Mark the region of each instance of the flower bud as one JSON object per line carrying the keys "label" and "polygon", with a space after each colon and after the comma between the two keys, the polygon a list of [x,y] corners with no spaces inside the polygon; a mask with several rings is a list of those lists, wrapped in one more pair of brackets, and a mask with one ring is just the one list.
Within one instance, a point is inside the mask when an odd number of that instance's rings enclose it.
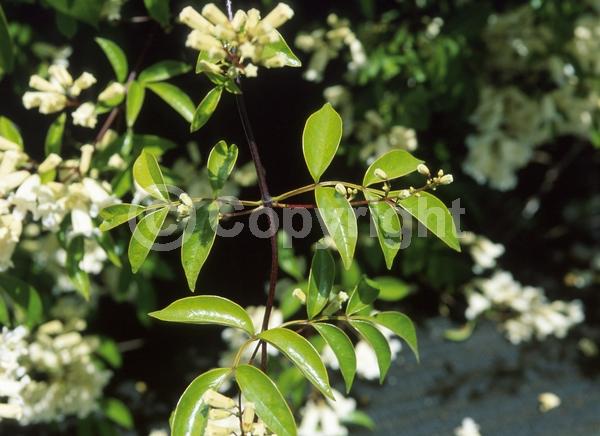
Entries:
{"label": "flower bud", "polygon": [[347,195],[347,191],[345,187],[340,183],[339,183],[335,185],[335,189],[340,195],[345,196]]}
{"label": "flower bud", "polygon": [[253,403],[249,402],[246,404],[242,414],[242,428],[244,432],[251,432],[254,421],[255,415],[255,407]]}
{"label": "flower bud", "polygon": [[227,418],[231,416],[232,414],[229,410],[223,409],[210,409],[209,412],[208,416],[210,420],[219,420]]}
{"label": "flower bud", "polygon": [[232,27],[237,33],[241,30],[246,23],[248,17],[244,11],[240,10],[237,10],[231,22]]}
{"label": "flower bud", "polygon": [[191,198],[188,194],[184,192],[185,193],[180,194],[179,198],[182,203],[186,206],[192,208],[193,206],[193,202]]}
{"label": "flower bud", "polygon": [[374,175],[378,178],[382,180],[387,180],[388,178],[388,176],[386,172],[380,168],[376,168],[374,172]]}
{"label": "flower bud", "polygon": [[184,24],[190,27],[190,28],[207,32],[213,28],[213,25],[205,18],[192,7],[191,6],[187,6],[180,12],[179,16],[179,20]]}
{"label": "flower bud", "polygon": [[452,183],[453,181],[453,177],[451,174],[447,174],[440,177],[439,182],[442,185],[447,185]]}
{"label": "flower bud", "polygon": [[424,164],[419,164],[417,167],[417,171],[422,175],[428,177],[430,177],[431,174],[429,168]]}
{"label": "flower bud", "polygon": [[260,12],[256,9],[252,8],[247,13],[246,27],[245,28],[248,33],[253,34],[260,20]]}
{"label": "flower bud", "polygon": [[91,74],[87,72],[84,72],[77,78],[72,86],[69,91],[72,96],[78,96],[82,90],[87,89],[93,85],[97,82],[96,78]]}
{"label": "flower bud", "polygon": [[258,69],[256,66],[251,63],[250,63],[244,67],[244,73],[246,77],[257,77]]}
{"label": "flower bud", "polygon": [[271,29],[275,29],[279,27],[293,17],[294,13],[291,7],[284,3],[279,3],[262,21],[259,26]]}
{"label": "flower bud", "polygon": [[437,174],[438,177],[442,177],[444,175],[444,171],[441,169],[440,169]]}
{"label": "flower bud", "polygon": [[202,15],[208,19],[212,23],[216,25],[220,24],[221,26],[229,27],[230,25],[229,21],[226,15],[213,3],[208,3],[210,4],[205,5],[202,11]]}
{"label": "flower bud", "polygon": [[52,78],[58,82],[62,86],[66,88],[72,85],[73,81],[72,77],[64,66],[60,65],[53,65],[49,67],[48,71]]}
{"label": "flower bud", "polygon": [[226,409],[230,409],[236,407],[236,402],[232,399],[221,394],[211,389],[209,389],[203,396],[203,400],[210,406],[215,408]]}
{"label": "flower bud", "polygon": [[61,163],[62,159],[60,156],[54,153],[50,153],[47,157],[38,167],[38,171],[40,174],[45,173],[54,169]]}
{"label": "flower bud", "polygon": [[307,303],[306,302],[306,295],[300,288],[296,288],[295,290],[294,288],[292,295],[296,298],[303,304]]}
{"label": "flower bud", "polygon": [[29,84],[30,87],[43,92],[52,92],[63,93],[64,89],[56,83],[51,83],[38,75],[34,75],[30,77]]}
{"label": "flower bud", "polygon": [[102,91],[98,97],[98,100],[106,103],[120,99],[125,95],[126,89],[121,83],[115,82],[108,86]]}
{"label": "flower bud", "polygon": [[81,156],[79,166],[79,170],[82,175],[87,173],[90,167],[92,155],[94,151],[94,146],[89,144],[81,146]]}

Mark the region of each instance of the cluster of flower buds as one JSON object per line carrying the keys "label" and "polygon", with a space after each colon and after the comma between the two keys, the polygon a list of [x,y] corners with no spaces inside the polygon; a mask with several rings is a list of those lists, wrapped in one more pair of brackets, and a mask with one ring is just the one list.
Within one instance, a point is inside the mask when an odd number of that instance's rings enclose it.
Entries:
{"label": "cluster of flower buds", "polygon": [[433,190],[440,185],[447,185],[453,183],[453,176],[450,174],[444,174],[444,171],[441,169],[438,171],[436,176],[432,177],[431,173],[428,167],[424,164],[418,164],[417,171],[423,176],[427,177],[427,185],[432,187]]}
{"label": "cluster of flower buds", "polygon": [[[221,394],[213,390],[208,390],[203,396],[203,401],[209,407],[208,416],[208,420],[205,433],[206,436],[228,436],[232,434],[238,434],[258,436],[264,436],[273,434],[266,427],[263,421],[256,419],[254,404],[246,401],[241,412],[239,408],[238,404],[234,399]],[[240,425],[242,431],[240,434]]]}
{"label": "cluster of flower buds", "polygon": [[192,199],[186,192],[182,192],[179,197],[180,203],[177,208],[178,218],[180,220],[189,216],[194,208],[194,204]]}
{"label": "cluster of flower buds", "polygon": [[337,193],[347,198],[348,200],[352,200],[358,193],[358,189],[347,187],[349,188],[345,187],[342,183],[338,183],[335,185],[335,189]]}
{"label": "cluster of flower buds", "polygon": [[292,17],[295,12],[287,5],[281,2],[266,16],[262,20],[260,13],[257,9],[251,9],[247,11],[238,10],[230,21],[226,15],[213,3],[206,4],[200,13],[190,6],[183,9],[179,16],[180,21],[194,30],[187,37],[186,45],[201,52],[201,58],[198,63],[198,67],[201,71],[214,74],[226,75],[231,78],[241,75],[252,77],[257,76],[257,66],[261,65],[267,68],[276,68],[290,65],[290,60],[282,53],[272,49],[272,45],[282,39],[277,29]]}
{"label": "cluster of flower buds", "polygon": [[37,91],[26,92],[23,97],[23,104],[27,109],[38,108],[40,113],[47,114],[58,112],[64,109],[71,99],[78,97],[82,91],[90,87],[96,83],[96,78],[91,74],[85,71],[75,81],[63,65],[53,65],[48,68],[49,80],[45,79],[38,75],[31,76],[29,83],[30,87]]}

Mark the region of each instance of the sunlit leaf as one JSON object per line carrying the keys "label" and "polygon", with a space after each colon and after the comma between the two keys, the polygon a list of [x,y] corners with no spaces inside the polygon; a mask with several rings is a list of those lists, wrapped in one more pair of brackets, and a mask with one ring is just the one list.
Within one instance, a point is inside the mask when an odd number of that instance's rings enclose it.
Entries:
{"label": "sunlit leaf", "polygon": [[45,139],[45,153],[47,157],[50,153],[60,154],[62,144],[64,129],[66,121],[66,114],[62,113],[50,126]]}
{"label": "sunlit leaf", "polygon": [[135,229],[131,238],[128,249],[128,256],[131,266],[133,272],[136,273],[143,264],[151,249],[157,236],[161,230],[169,211],[169,207],[163,207],[145,216],[140,220]]}
{"label": "sunlit leaf", "polygon": [[401,239],[402,235],[400,219],[395,208],[385,201],[372,202],[377,198],[369,194],[365,194],[366,199],[370,201],[369,208],[376,231],[379,243],[388,269],[392,268],[393,262],[401,246]]}
{"label": "sunlit leaf", "polygon": [[379,294],[379,289],[377,289],[373,282],[365,277],[363,277],[353,290],[348,301],[346,308],[346,314],[351,315],[360,311],[370,306],[377,298]]}
{"label": "sunlit leaf", "polygon": [[224,140],[220,141],[214,146],[209,155],[207,165],[209,180],[211,184],[212,188],[215,193],[219,192],[223,187],[234,168],[238,155],[238,150],[237,146],[233,144],[229,146]]}
{"label": "sunlit leaf", "polygon": [[221,97],[223,88],[221,87],[216,87],[207,93],[196,109],[191,124],[190,131],[194,132],[198,130],[206,124],[213,114],[217,107]]}
{"label": "sunlit leaf", "polygon": [[278,34],[278,39],[265,45],[262,54],[262,58],[267,59],[276,55],[282,55],[285,61],[284,65],[291,67],[301,67],[302,63],[301,62],[292,51],[289,46],[285,40],[279,32],[275,30],[274,32]]}
{"label": "sunlit leaf", "polygon": [[194,118],[195,108],[194,104],[188,95],[178,87],[168,83],[158,82],[154,83],[149,83],[145,86],[150,89],[168,104],[177,112],[190,124]]}
{"label": "sunlit leaf", "polygon": [[342,135],[342,120],[340,116],[328,102],[320,109],[314,113],[307,119],[303,133],[303,153],[309,171],[315,182],[318,182],[320,178],[332,161],[336,153],[340,143]]}
{"label": "sunlit leaf", "polygon": [[138,77],[138,80],[143,83],[157,82],[166,80],[176,76],[184,74],[190,71],[191,67],[187,63],[171,60],[164,60],[150,66],[143,70]]}
{"label": "sunlit leaf", "polygon": [[334,325],[322,323],[311,324],[315,329],[323,338],[332,350],[337,359],[339,367],[345,382],[347,394],[352,386],[356,371],[357,364],[355,351],[352,342],[344,332]]}
{"label": "sunlit leaf", "polygon": [[95,40],[104,52],[110,63],[115,73],[117,80],[122,83],[126,80],[128,72],[128,65],[126,56],[122,49],[116,44],[108,39],[100,38],[95,38]]}
{"label": "sunlit leaf", "polygon": [[143,105],[145,96],[145,89],[140,83],[136,81],[132,81],[128,86],[127,94],[126,99],[126,118],[128,127],[132,127],[136,121],[140,111]]}
{"label": "sunlit leaf", "polygon": [[417,337],[416,334],[416,330],[413,323],[409,317],[399,312],[381,312],[372,317],[373,322],[377,323],[387,328],[402,339],[406,341],[418,360],[419,358]]}
{"label": "sunlit leaf", "polygon": [[0,116],[0,137],[2,137],[14,144],[12,147],[19,149],[23,149],[24,144],[23,139],[20,133],[18,128],[11,120],[4,116]]}
{"label": "sunlit leaf", "polygon": [[391,351],[387,340],[383,334],[370,322],[361,320],[351,320],[349,322],[354,329],[358,332],[362,339],[366,341],[373,349],[377,359],[380,375],[380,381],[382,384],[391,364]]}
{"label": "sunlit leaf", "polygon": [[100,211],[100,217],[104,220],[99,227],[101,231],[106,231],[118,226],[138,216],[146,210],[146,207],[139,205],[121,203],[121,204],[112,205],[105,208]]}
{"label": "sunlit leaf", "polygon": [[404,150],[393,150],[381,156],[370,165],[365,174],[363,181],[363,186],[368,186],[373,184],[383,182],[380,178],[375,175],[375,170],[380,169],[386,173],[389,181],[406,175],[416,171],[417,167],[422,161],[414,157],[408,152]]}
{"label": "sunlit leaf", "polygon": [[162,172],[155,157],[147,152],[143,151],[136,160],[133,166],[133,175],[134,179],[141,188],[155,198],[166,201],[169,201],[169,195],[165,183]]}
{"label": "sunlit leaf", "polygon": [[306,305],[309,318],[314,318],[324,309],[328,302],[330,293],[332,289],[335,276],[335,264],[333,258],[327,249],[317,249],[312,260],[309,276],[309,282]]}

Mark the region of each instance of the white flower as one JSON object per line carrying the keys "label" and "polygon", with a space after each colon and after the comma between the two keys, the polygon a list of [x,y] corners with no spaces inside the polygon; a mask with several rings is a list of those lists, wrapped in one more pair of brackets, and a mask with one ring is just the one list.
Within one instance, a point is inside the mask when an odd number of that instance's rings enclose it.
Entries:
{"label": "white flower", "polygon": [[97,125],[97,116],[95,112],[95,106],[92,102],[87,102],[80,105],[72,114],[73,124],[83,126],[81,127],[93,128]]}
{"label": "white flower", "polygon": [[471,417],[467,417],[463,419],[460,427],[459,427],[454,430],[454,436],[481,436],[480,427]]}
{"label": "white flower", "polygon": [[465,317],[471,321],[491,307],[491,302],[485,297],[481,294],[475,292],[470,294],[468,298],[468,307],[465,313]]}
{"label": "white flower", "polygon": [[475,263],[473,267],[473,271],[478,274],[484,271],[484,270],[494,268],[496,265],[496,259],[503,255],[505,250],[504,245],[497,243],[495,243],[483,236],[477,235],[478,236],[473,235],[472,241],[464,242],[469,245],[470,253]]}
{"label": "white flower", "polygon": [[92,274],[98,274],[102,271],[104,264],[107,259],[107,252],[93,239],[86,239],[84,245],[84,255],[78,266],[83,271]]}
{"label": "white flower", "polygon": [[126,91],[125,86],[117,82],[113,82],[104,89],[98,96],[98,100],[102,102],[109,103],[115,100],[121,99],[125,95]]}
{"label": "white flower", "polygon": [[556,394],[549,392],[545,392],[538,396],[539,407],[540,411],[544,413],[549,411],[560,406],[561,404],[561,400]]}
{"label": "white flower", "polygon": [[332,390],[334,395],[335,401],[328,400],[317,400],[309,399],[305,406],[301,411],[302,418],[298,431],[299,436],[344,436],[348,434],[348,429],[342,425],[341,421],[356,410],[356,401],[351,398],[346,398],[336,390]]}
{"label": "white flower", "polygon": [[17,244],[19,242],[22,231],[22,222],[20,219],[16,219],[11,215],[0,215],[0,272],[5,271],[13,266],[11,259]]}

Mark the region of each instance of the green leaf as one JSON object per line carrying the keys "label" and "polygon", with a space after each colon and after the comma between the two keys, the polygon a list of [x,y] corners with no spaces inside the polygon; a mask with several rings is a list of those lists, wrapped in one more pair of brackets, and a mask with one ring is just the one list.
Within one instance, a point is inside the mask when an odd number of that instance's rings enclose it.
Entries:
{"label": "green leaf", "polygon": [[375,175],[375,169],[382,169],[388,176],[388,180],[392,180],[406,175],[416,171],[418,165],[423,162],[404,150],[393,150],[381,156],[370,165],[365,174],[363,181],[363,186],[368,186],[376,183],[380,183],[383,181]]}
{"label": "green leaf", "polygon": [[148,214],[140,220],[135,229],[131,238],[128,249],[128,256],[131,266],[133,272],[136,273],[140,268],[144,262],[152,247],[156,238],[161,230],[169,211],[169,207],[163,207],[154,212]]}
{"label": "green leaf", "polygon": [[213,190],[216,194],[221,190],[231,173],[235,165],[238,155],[238,149],[236,145],[228,146],[225,141],[221,140],[214,146],[209,155],[207,165],[209,180]]}
{"label": "green leaf", "polygon": [[311,324],[315,329],[323,338],[335,354],[339,365],[340,370],[344,379],[347,393],[349,392],[352,386],[356,371],[357,364],[355,351],[352,342],[344,332],[334,325],[322,323]]}
{"label": "green leaf", "polygon": [[320,178],[332,161],[336,153],[340,143],[342,135],[342,120],[339,114],[335,110],[330,103],[326,103],[323,107],[314,113],[307,119],[303,133],[303,153],[309,171],[315,182],[318,182]]}
{"label": "green leaf", "polygon": [[247,400],[255,404],[256,409],[256,413],[260,419],[264,421],[268,429],[280,436],[297,436],[296,426],[293,415],[289,407],[281,393],[273,381],[265,374],[261,370],[249,365],[242,365],[237,368],[235,373],[236,379],[242,393]]}
{"label": "green leaf", "polygon": [[121,401],[117,399],[113,398],[108,398],[103,401],[102,408],[104,413],[107,418],[121,426],[129,430],[133,429],[134,423],[133,418],[129,410],[125,404]]}
{"label": "green leaf", "polygon": [[19,324],[24,324],[31,328],[38,324],[42,321],[43,313],[43,307],[41,299],[38,292],[33,286],[17,278],[2,273],[0,276],[0,289],[4,290],[11,301],[18,309],[13,311]]}
{"label": "green leaf", "polygon": [[60,154],[65,124],[66,122],[66,113],[62,113],[50,126],[45,139],[45,153],[47,157],[50,153]]}
{"label": "green leaf", "polygon": [[79,236],[70,241],[66,250],[67,252],[66,266],[67,272],[71,281],[79,293],[88,301],[90,297],[90,287],[91,289],[89,275],[79,267],[79,263],[83,260],[85,253],[85,242],[83,237]]}
{"label": "green leaf", "polygon": [[295,257],[293,248],[291,246],[290,236],[283,230],[278,233],[278,254],[279,252],[278,260],[280,269],[285,272],[297,280],[302,282],[304,279],[305,266],[305,261],[303,257]]}
{"label": "green leaf", "polygon": [[103,1],[77,0],[47,0],[45,1],[58,11],[76,19],[96,27],[98,23],[103,5]]}
{"label": "green leaf", "polygon": [[444,338],[448,340],[456,342],[460,342],[464,341],[468,339],[472,336],[474,329],[476,325],[476,322],[468,322],[462,326],[455,328],[451,328],[444,331]]}
{"label": "green leaf", "polygon": [[122,365],[122,357],[117,345],[112,339],[103,338],[99,347],[97,348],[96,353],[99,356],[114,368],[120,368]]}
{"label": "green leaf", "polygon": [[398,301],[408,296],[413,290],[409,284],[393,276],[381,276],[371,280],[371,283],[377,288],[379,289],[379,294],[378,299],[380,300],[393,302],[394,301]]}
{"label": "green leaf", "polygon": [[442,201],[433,195],[427,192],[421,192],[418,197],[415,195],[399,201],[397,204],[413,216],[420,222],[451,248],[459,252],[461,251],[460,245],[457,237],[456,230],[452,216],[448,209]]}
{"label": "green leaf", "polygon": [[205,125],[211,117],[216,109],[221,97],[223,88],[221,87],[215,87],[207,93],[196,109],[193,118],[190,129],[191,132],[195,132]]}
{"label": "green leaf", "polygon": [[375,430],[376,426],[374,422],[371,417],[364,412],[359,410],[355,410],[348,415],[342,418],[341,421],[344,425],[351,425],[363,427],[372,431]]}
{"label": "green leaf", "polygon": [[95,38],[95,40],[104,52],[110,63],[115,73],[117,80],[122,83],[126,80],[128,72],[128,65],[126,56],[122,49],[116,44],[108,39],[100,38]]}
{"label": "green leaf", "polygon": [[245,310],[237,304],[223,297],[206,295],[201,295],[179,299],[160,311],[151,312],[149,315],[163,321],[193,324],[213,324],[242,329],[252,336],[255,334],[253,322]]}
{"label": "green leaf", "polygon": [[274,346],[290,359],[313,385],[327,397],[334,399],[329,382],[327,371],[318,353],[312,345],[304,338],[291,330],[284,328],[272,328],[261,333],[257,336],[263,340]]}
{"label": "green leaf", "polygon": [[346,307],[346,314],[351,315],[360,311],[370,306],[377,298],[379,294],[379,289],[375,287],[373,282],[365,277],[363,277],[360,282],[356,285],[351,294]]}
{"label": "green leaf", "polygon": [[191,123],[194,117],[195,108],[194,104],[187,94],[179,88],[171,84],[159,82],[157,83],[149,83],[145,86],[150,89],[168,104],[177,112],[189,123]]}
{"label": "green leaf", "polygon": [[78,22],[72,17],[60,12],[61,11],[56,11],[55,22],[58,29],[60,33],[69,39],[73,38],[77,32],[78,28]]}
{"label": "green leaf", "polygon": [[371,320],[387,328],[402,339],[406,341],[418,360],[419,360],[418,345],[415,327],[409,317],[399,312],[381,312],[372,317]]}
{"label": "green leaf", "polygon": [[6,302],[0,293],[0,325],[6,326],[10,326],[10,318],[7,305],[6,306]]}
{"label": "green leaf", "polygon": [[384,383],[383,382],[391,364],[391,351],[387,340],[385,337],[374,325],[367,321],[359,320],[350,320],[349,322],[351,325],[359,334],[373,349],[377,358],[380,375],[380,383]]}
{"label": "green leaf", "polygon": [[128,87],[126,99],[126,118],[128,127],[133,127],[136,121],[144,102],[145,94],[145,88],[137,81],[132,81]]}
{"label": "green leaf", "polygon": [[225,380],[232,371],[228,368],[215,368],[195,378],[192,382],[186,389],[179,400],[172,416],[171,428],[173,436],[194,436],[203,434],[207,421],[208,408],[202,400],[204,394],[210,389],[217,389]]}
{"label": "green leaf", "polygon": [[161,24],[161,26],[166,27],[170,24],[170,15],[169,0],[144,0],[144,3],[148,11],[150,16]]}
{"label": "green leaf", "polygon": [[22,150],[24,145],[23,139],[17,127],[11,120],[4,116],[0,116],[0,136],[12,142],[16,145]]}
{"label": "green leaf", "polygon": [[9,73],[12,71],[14,63],[14,46],[9,32],[7,20],[1,5],[0,6],[0,76],[4,74]]}
{"label": "green leaf", "polygon": [[348,200],[337,192],[334,188],[322,187],[315,188],[315,195],[318,211],[341,256],[345,268],[348,269],[351,267],[358,236],[357,220],[353,209]]}
{"label": "green leaf", "polygon": [[146,83],[163,81],[179,75],[187,73],[191,70],[191,66],[182,62],[171,60],[164,60],[152,65],[141,72],[138,79],[141,83]]}
{"label": "green leaf", "polygon": [[335,275],[335,264],[333,258],[328,250],[324,249],[317,249],[312,260],[309,276],[309,284],[307,292],[307,311],[309,318],[313,318],[319,314],[325,307],[329,300],[329,296],[333,286]]}
{"label": "green leaf", "polygon": [[99,215],[104,221],[100,224],[99,229],[102,231],[106,231],[118,226],[138,216],[146,210],[146,207],[140,205],[128,204],[117,204],[115,205],[109,206],[101,210]]}
{"label": "green leaf", "polygon": [[[381,249],[385,259],[386,265],[388,269],[392,268],[394,259],[400,249],[402,235],[400,219],[395,208],[385,201],[369,202],[369,208],[376,231]],[[365,193],[365,198],[370,201],[377,200],[375,196]]]}
{"label": "green leaf", "polygon": [[143,151],[147,152],[158,158],[168,151],[176,148],[178,146],[174,142],[165,138],[154,135],[143,135],[135,134],[132,139],[134,146],[134,151],[139,154]]}
{"label": "green leaf", "polygon": [[190,219],[184,230],[181,254],[182,263],[190,290],[194,291],[199,273],[211,250],[215,240],[218,223],[219,205],[216,201],[209,203],[205,203],[195,209],[195,220]]}
{"label": "green leaf", "polygon": [[272,57],[276,55],[283,55],[285,59],[284,66],[295,67],[301,67],[302,63],[301,62],[292,51],[289,46],[285,40],[279,32],[275,30],[278,36],[277,40],[269,43],[265,46],[261,55],[263,59],[267,59]]}
{"label": "green leaf", "polygon": [[166,187],[162,172],[155,157],[151,154],[143,150],[140,155],[136,160],[133,166],[133,176],[138,185],[152,196],[160,200],[169,201],[169,194]]}

